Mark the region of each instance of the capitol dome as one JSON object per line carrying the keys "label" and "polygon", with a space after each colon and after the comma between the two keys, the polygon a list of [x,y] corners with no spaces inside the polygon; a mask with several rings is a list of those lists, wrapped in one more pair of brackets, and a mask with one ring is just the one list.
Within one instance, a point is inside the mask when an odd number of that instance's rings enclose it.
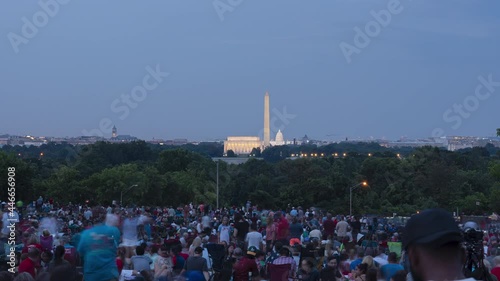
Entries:
{"label": "capitol dome", "polygon": [[284,144],[284,138],[282,133],[281,130],[279,130],[276,135],[275,142],[278,144]]}

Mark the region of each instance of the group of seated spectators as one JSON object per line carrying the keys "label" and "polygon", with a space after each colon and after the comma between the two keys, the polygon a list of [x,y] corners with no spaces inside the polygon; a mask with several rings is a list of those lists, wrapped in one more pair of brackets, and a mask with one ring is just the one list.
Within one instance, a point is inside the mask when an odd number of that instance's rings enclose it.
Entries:
{"label": "group of seated spectators", "polygon": [[[334,216],[316,209],[291,208],[286,211],[266,211],[251,207],[245,210],[236,208],[216,210],[186,206],[183,208],[154,208],[86,207],[56,208],[55,214],[44,214],[60,220],[63,237],[42,228],[39,224],[44,213],[22,215],[33,224],[19,232],[24,246],[18,257],[17,278],[27,278],[27,274],[34,280],[93,280],[90,269],[100,265],[101,261],[112,277],[125,276],[130,280],[161,281],[187,277],[190,281],[223,280],[275,279],[276,275],[285,274],[287,279],[304,280],[343,280],[347,278],[358,281],[381,279],[398,281],[404,270],[400,263],[400,253],[389,253],[388,243],[400,241],[397,228],[390,225],[368,224],[366,219],[355,217]],[[95,236],[102,237],[106,249],[101,249],[101,245],[95,245]],[[113,258],[113,265],[108,261]]]}

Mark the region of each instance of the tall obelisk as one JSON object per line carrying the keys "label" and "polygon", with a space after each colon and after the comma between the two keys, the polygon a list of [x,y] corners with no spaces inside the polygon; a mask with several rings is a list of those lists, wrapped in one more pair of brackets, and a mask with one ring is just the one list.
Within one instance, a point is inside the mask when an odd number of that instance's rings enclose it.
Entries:
{"label": "tall obelisk", "polygon": [[264,102],[264,149],[270,146],[270,98],[268,92],[266,92]]}

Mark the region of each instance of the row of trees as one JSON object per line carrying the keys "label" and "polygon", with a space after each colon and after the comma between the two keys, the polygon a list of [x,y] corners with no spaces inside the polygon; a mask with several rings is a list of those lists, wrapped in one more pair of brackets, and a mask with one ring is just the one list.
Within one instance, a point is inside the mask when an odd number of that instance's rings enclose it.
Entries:
{"label": "row of trees", "polygon": [[[219,167],[220,202],[222,206],[240,205],[249,200],[263,207],[283,208],[288,205],[308,207],[315,206],[338,213],[349,213],[349,188],[365,180],[370,186],[356,189],[353,194],[353,209],[355,213],[388,214],[410,214],[422,209],[437,206],[470,214],[482,214],[500,210],[500,154],[497,148],[490,146],[453,152],[430,147],[392,151],[374,144],[344,144],[325,146],[283,146],[266,149],[262,154],[264,160],[252,159],[241,165],[229,165],[221,161]],[[217,177],[216,164],[211,157],[222,155],[222,147],[217,144],[188,145],[181,148],[150,145],[144,142],[116,144],[102,142],[86,146],[57,145],[53,144],[36,147],[4,146],[0,152],[0,195],[4,202],[7,197],[7,167],[16,167],[16,196],[18,200],[31,201],[39,196],[50,197],[61,203],[89,201],[96,204],[108,204],[123,197],[123,204],[152,205],[174,205],[203,202],[215,206]],[[292,160],[286,158],[293,153],[323,153],[326,157],[306,158]],[[333,153],[345,153],[347,157],[331,157]]]}

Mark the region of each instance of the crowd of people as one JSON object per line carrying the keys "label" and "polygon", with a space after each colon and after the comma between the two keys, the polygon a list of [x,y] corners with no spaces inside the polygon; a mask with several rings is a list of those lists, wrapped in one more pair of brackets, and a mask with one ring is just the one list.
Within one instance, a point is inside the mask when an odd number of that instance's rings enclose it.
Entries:
{"label": "crowd of people", "polygon": [[[438,278],[455,274],[451,280],[463,279],[462,273],[464,254],[460,254],[462,233],[453,218],[448,213],[433,210],[430,216],[425,211],[413,217],[404,227],[363,217],[335,215],[313,208],[290,207],[285,210],[263,210],[249,202],[243,207],[215,209],[203,204],[189,204],[177,207],[134,207],[73,205],[59,206],[52,201],[41,198],[26,206],[18,205],[16,273],[0,272],[0,280],[71,280],[98,281],[127,280],[147,281],[180,280],[198,281],[221,280],[243,281],[254,280],[342,281],[409,280],[446,280]],[[500,260],[496,233],[491,233],[484,236],[485,267],[490,269],[492,281],[500,272]],[[2,238],[6,255],[10,248],[5,241],[10,232],[6,227],[8,210],[4,208]],[[425,273],[434,263],[450,270],[450,274],[434,275]],[[453,260],[455,267],[445,265]]]}

